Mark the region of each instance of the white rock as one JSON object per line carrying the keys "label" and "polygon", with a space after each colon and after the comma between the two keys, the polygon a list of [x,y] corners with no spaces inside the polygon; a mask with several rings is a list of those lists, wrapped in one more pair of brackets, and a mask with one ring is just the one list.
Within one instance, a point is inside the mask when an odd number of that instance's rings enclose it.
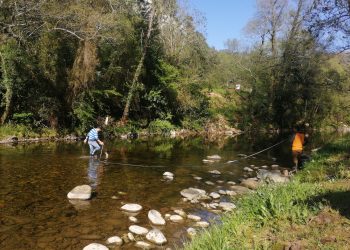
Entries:
{"label": "white rock", "polygon": [[198,227],[206,228],[207,227],[210,225],[208,222],[204,221],[198,221],[200,222],[196,222],[195,226]]}
{"label": "white rock", "polygon": [[167,242],[167,240],[164,235],[161,231],[157,229],[153,229],[146,235],[146,239],[149,241],[158,245],[161,245]]}
{"label": "white rock", "polygon": [[197,231],[193,228],[188,228],[187,230],[187,234],[190,235],[188,236],[192,238],[193,237],[197,234]]}
{"label": "white rock", "polygon": [[227,194],[226,190],[219,190],[218,193],[222,195],[226,195]]}
{"label": "white rock", "polygon": [[142,210],[142,206],[138,204],[126,204],[122,206],[121,209],[128,212],[138,212]]}
{"label": "white rock", "polygon": [[182,217],[179,215],[171,215],[169,219],[173,222],[182,222],[184,220],[183,217]]}
{"label": "white rock", "polygon": [[271,168],[275,169],[279,167],[279,165],[278,164],[274,164],[270,166],[272,167]]}
{"label": "white rock", "polygon": [[228,181],[227,184],[232,185],[236,185],[236,182],[230,181]]}
{"label": "white rock", "polygon": [[226,194],[230,196],[234,196],[238,194],[234,191],[228,190],[226,190]]}
{"label": "white rock", "polygon": [[216,162],[213,160],[211,160],[203,159],[203,161],[202,159],[203,163],[209,163],[207,164],[212,163]]}
{"label": "white rock", "polygon": [[143,227],[136,225],[131,225],[130,227],[129,225],[129,230],[130,232],[135,234],[138,235],[146,235],[149,231],[149,230]]}
{"label": "white rock", "polygon": [[252,169],[248,167],[244,167],[244,169],[242,170],[249,172],[253,172],[253,169]]}
{"label": "white rock", "polygon": [[165,214],[165,219],[168,219],[166,220],[170,219],[171,215],[172,214],[167,214],[169,213]]}
{"label": "white rock", "polygon": [[202,218],[196,215],[190,214],[186,217],[189,219],[195,221],[200,221],[201,219]]}
{"label": "white rock", "polygon": [[216,203],[210,203],[209,206],[209,208],[216,209],[218,206],[218,204]]}
{"label": "white rock", "polygon": [[127,232],[127,236],[130,241],[135,241],[134,235],[133,234],[129,232],[128,234]]}
{"label": "white rock", "polygon": [[239,157],[247,157],[247,155],[245,154],[238,154]]}
{"label": "white rock", "polygon": [[196,177],[192,177],[196,180],[202,180],[202,177],[194,176]]}
{"label": "white rock", "polygon": [[120,237],[116,236],[112,236],[114,237],[109,237],[106,242],[108,244],[114,244],[119,246],[123,244],[123,241]]}
{"label": "white rock", "polygon": [[146,242],[142,241],[138,241],[135,243],[135,247],[145,249],[150,249],[154,248],[152,245]]}
{"label": "white rock", "polygon": [[217,175],[221,175],[221,172],[217,170],[212,170],[207,172],[209,172],[209,173]]}
{"label": "white rock", "polygon": [[67,195],[68,200],[69,199],[72,199],[87,200],[91,198],[91,196],[92,188],[88,185],[79,185],[81,186],[77,186],[70,191]]}
{"label": "white rock", "polygon": [[225,182],[222,180],[217,180],[216,182],[219,184],[223,184]]}
{"label": "white rock", "polygon": [[164,171],[163,176],[174,176],[174,174],[170,172],[165,172]]}
{"label": "white rock", "polygon": [[269,167],[265,165],[263,166],[261,166],[261,168],[266,169]]}
{"label": "white rock", "polygon": [[182,209],[174,209],[173,211],[177,214],[183,217],[187,217],[186,211],[185,213]]}
{"label": "white rock", "polygon": [[157,225],[165,225],[166,223],[164,219],[160,213],[156,210],[150,210],[148,213],[148,217],[152,224]]}
{"label": "white rock", "polygon": [[206,191],[204,190],[193,188],[187,188],[189,189],[185,189],[180,192],[182,196],[190,200],[196,199],[200,199],[204,196],[206,195]]}
{"label": "white rock", "polygon": [[216,184],[210,181],[209,181],[204,182],[208,185],[214,185]]}
{"label": "white rock", "polygon": [[214,199],[219,199],[220,198],[220,194],[216,193],[217,192],[213,192],[208,195]]}
{"label": "white rock", "polygon": [[232,203],[230,202],[220,202],[219,204],[219,208],[220,206],[223,210],[228,211],[230,211],[234,209],[235,208],[237,207]]}
{"label": "white rock", "polygon": [[138,221],[138,219],[137,218],[133,216],[129,216],[128,218],[130,222],[137,223]]}
{"label": "white rock", "polygon": [[101,244],[97,243],[92,243],[88,245],[83,248],[83,250],[107,250],[109,249],[105,246]]}
{"label": "white rock", "polygon": [[207,159],[212,160],[219,160],[222,158],[218,155],[210,155],[212,156],[207,156]]}

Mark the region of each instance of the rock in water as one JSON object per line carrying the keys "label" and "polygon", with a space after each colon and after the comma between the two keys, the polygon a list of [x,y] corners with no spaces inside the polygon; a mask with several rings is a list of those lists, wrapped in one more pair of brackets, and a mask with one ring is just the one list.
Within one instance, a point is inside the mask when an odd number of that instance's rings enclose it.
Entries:
{"label": "rock in water", "polygon": [[209,227],[210,224],[208,222],[204,221],[198,221],[200,222],[196,222],[195,226],[197,227],[201,227],[204,228]]}
{"label": "rock in water", "polygon": [[173,180],[174,178],[174,174],[170,172],[164,172],[163,174],[163,178],[169,180]]}
{"label": "rock in water", "polygon": [[212,186],[216,184],[210,181],[206,181],[205,184],[209,185],[213,185]]}
{"label": "rock in water", "polygon": [[164,219],[160,213],[156,210],[150,210],[148,213],[148,217],[152,224],[157,225],[165,225],[166,223]]}
{"label": "rock in water", "polygon": [[186,217],[191,220],[196,221],[196,222],[201,220],[201,217],[200,217],[196,215],[195,215],[190,214]]}
{"label": "rock in water", "polygon": [[182,217],[179,215],[171,215],[169,219],[173,222],[182,222],[184,220],[183,217]]}
{"label": "rock in water", "polygon": [[232,203],[228,202],[220,202],[219,205],[222,209],[226,211],[230,211],[234,209],[235,208],[237,207]]}
{"label": "rock in water", "polygon": [[146,235],[149,231],[149,230],[143,227],[136,225],[132,225],[129,227],[129,231],[137,235]]}
{"label": "rock in water", "polygon": [[207,156],[207,159],[212,160],[219,160],[222,158],[218,155],[210,155],[212,156]]}
{"label": "rock in water", "polygon": [[109,237],[106,242],[108,244],[114,244],[119,246],[123,244],[123,241],[120,237],[116,236],[112,236],[114,237]]}
{"label": "rock in water", "polygon": [[214,192],[213,192],[208,195],[214,199],[219,199],[220,197],[220,195],[218,193]]}
{"label": "rock in water", "polygon": [[253,172],[253,169],[252,169],[248,167],[244,167],[244,169],[242,170],[249,172]]}
{"label": "rock in water", "polygon": [[202,159],[203,163],[213,163],[216,161],[212,160],[203,159],[203,161]]}
{"label": "rock in water", "polygon": [[209,171],[209,173],[217,175],[221,175],[221,172],[217,170],[211,170],[213,171]]}
{"label": "rock in water", "polygon": [[180,192],[182,196],[190,200],[197,199],[199,199],[206,195],[206,191],[204,190],[193,188],[187,188],[189,189],[185,189]]}
{"label": "rock in water", "polygon": [[128,218],[130,222],[137,223],[138,221],[138,219],[137,218],[133,216],[129,216],[129,218]]}
{"label": "rock in water", "polygon": [[133,213],[138,212],[142,210],[142,206],[137,204],[126,204],[122,206],[121,209],[127,212],[129,212]]}
{"label": "rock in water", "polygon": [[165,244],[167,241],[167,240],[164,235],[161,231],[157,229],[153,229],[146,235],[146,239],[151,242],[156,244],[159,245]]}
{"label": "rock in water", "polygon": [[91,198],[91,196],[92,188],[88,185],[80,185],[82,186],[78,186],[71,190],[67,195],[68,199],[72,199],[87,200]]}
{"label": "rock in water", "polygon": [[83,248],[83,250],[107,250],[109,249],[105,246],[101,244],[97,243],[92,243],[88,245]]}
{"label": "rock in water", "polygon": [[152,245],[144,241],[138,241],[135,243],[135,247],[143,249],[150,249],[154,248]]}

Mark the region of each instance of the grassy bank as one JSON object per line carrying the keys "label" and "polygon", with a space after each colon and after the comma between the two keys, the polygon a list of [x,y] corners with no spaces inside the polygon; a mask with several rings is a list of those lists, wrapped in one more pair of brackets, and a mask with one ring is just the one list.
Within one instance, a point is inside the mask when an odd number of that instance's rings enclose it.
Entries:
{"label": "grassy bank", "polygon": [[236,211],[223,217],[222,224],[214,226],[197,237],[185,246],[186,250],[220,249],[347,249],[350,244],[350,167],[349,155],[350,151],[350,137],[331,143],[313,154],[313,160],[307,164],[303,170],[298,172],[293,181],[285,185],[263,186],[256,192],[234,201],[238,207]]}
{"label": "grassy bank", "polygon": [[0,126],[0,141],[3,140],[10,139],[8,138],[16,137],[20,139],[25,138],[40,138],[45,137],[49,138],[50,137],[57,137],[58,133],[53,129],[47,128],[34,129],[28,126],[22,125],[16,125],[6,124],[8,125],[4,125]]}

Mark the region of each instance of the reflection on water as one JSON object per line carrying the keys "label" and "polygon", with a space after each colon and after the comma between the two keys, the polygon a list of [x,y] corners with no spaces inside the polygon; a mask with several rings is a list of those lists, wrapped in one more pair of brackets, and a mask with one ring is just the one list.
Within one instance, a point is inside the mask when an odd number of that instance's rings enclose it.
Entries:
{"label": "reflection on water", "polygon": [[[133,141],[114,141],[104,145],[110,154],[107,162],[88,157],[88,148],[82,143],[42,143],[12,146],[0,145],[0,249],[80,249],[92,242],[104,243],[108,237],[127,233],[130,223],[127,216],[119,210],[123,203],[130,202],[141,204],[144,208],[137,217],[140,225],[151,228],[147,216],[148,209],[156,209],[163,214],[170,213],[172,207],[182,207],[188,212],[200,215],[207,220],[216,219],[213,213],[209,213],[197,206],[182,202],[179,192],[184,188],[193,187],[201,188],[209,192],[227,188],[227,181],[238,181],[245,174],[242,168],[252,165],[258,166],[276,163],[284,167],[292,166],[289,142],[284,143],[280,146],[249,159],[242,160],[238,155],[254,153],[279,141],[284,137],[255,136],[251,138],[240,136],[240,137],[210,141],[203,138],[177,139],[141,139]],[[186,222],[182,224],[169,223],[162,229],[168,240],[170,246],[186,238],[185,230],[190,224]],[[66,195],[74,186],[88,184],[93,187],[94,197],[89,201],[80,202],[67,200]],[[321,135],[312,135],[307,151],[320,146],[331,137]],[[222,161],[209,165],[203,164],[201,159],[217,153],[222,157]],[[171,182],[163,180],[162,175],[166,170],[175,174],[175,179]],[[223,173],[216,178],[207,172],[216,169]],[[204,181],[211,181],[221,186],[207,186]],[[124,244],[123,249],[133,249],[133,244]],[[225,164],[226,161],[239,159],[241,160],[233,164]],[[192,176],[199,176],[204,179],[197,182]]]}

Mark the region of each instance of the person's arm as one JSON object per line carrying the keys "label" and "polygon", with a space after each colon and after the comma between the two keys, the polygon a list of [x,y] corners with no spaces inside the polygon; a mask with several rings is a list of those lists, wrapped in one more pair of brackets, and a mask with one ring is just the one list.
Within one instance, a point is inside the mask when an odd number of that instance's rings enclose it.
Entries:
{"label": "person's arm", "polygon": [[104,145],[104,143],[98,139],[97,141],[100,145]]}
{"label": "person's arm", "polygon": [[87,135],[84,141],[85,145],[87,143],[89,136]]}

